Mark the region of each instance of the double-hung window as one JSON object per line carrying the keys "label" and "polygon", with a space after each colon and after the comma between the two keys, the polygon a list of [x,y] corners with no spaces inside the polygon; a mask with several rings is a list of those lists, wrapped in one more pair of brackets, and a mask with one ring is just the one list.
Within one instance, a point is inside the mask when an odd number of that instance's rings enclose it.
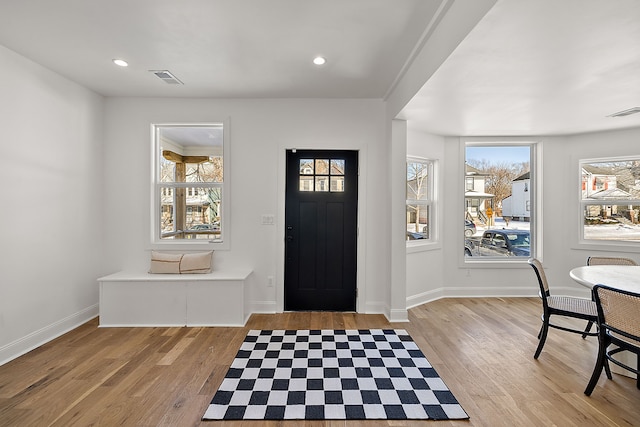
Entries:
{"label": "double-hung window", "polygon": [[592,243],[608,245],[634,246],[640,244],[640,156],[634,157],[608,158],[581,160],[579,164],[581,181],[580,190],[581,240],[586,243]]}
{"label": "double-hung window", "polygon": [[459,250],[464,256],[464,262],[477,264],[486,263],[521,261],[537,256],[538,246],[536,221],[538,220],[536,201],[539,177],[537,173],[537,152],[535,143],[514,141],[497,142],[471,141],[465,143],[464,176],[464,247]]}
{"label": "double-hung window", "polygon": [[433,232],[435,223],[434,219],[435,213],[435,194],[434,177],[435,161],[421,158],[409,157],[406,163],[406,241],[413,241],[424,242],[433,241],[435,237]]}
{"label": "double-hung window", "polygon": [[225,176],[228,160],[227,139],[227,128],[223,122],[209,124],[152,124],[153,150],[153,173],[151,219],[152,243],[159,246],[178,245],[207,245],[220,248],[228,247],[228,216],[226,210],[228,203],[227,180]]}

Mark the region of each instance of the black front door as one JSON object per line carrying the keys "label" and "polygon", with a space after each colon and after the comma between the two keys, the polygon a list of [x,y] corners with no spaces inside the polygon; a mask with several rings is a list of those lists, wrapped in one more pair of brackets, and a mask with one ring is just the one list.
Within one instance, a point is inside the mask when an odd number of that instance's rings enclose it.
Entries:
{"label": "black front door", "polygon": [[358,151],[330,150],[287,150],[285,218],[285,253],[284,310],[304,310],[355,311],[356,305],[357,223]]}

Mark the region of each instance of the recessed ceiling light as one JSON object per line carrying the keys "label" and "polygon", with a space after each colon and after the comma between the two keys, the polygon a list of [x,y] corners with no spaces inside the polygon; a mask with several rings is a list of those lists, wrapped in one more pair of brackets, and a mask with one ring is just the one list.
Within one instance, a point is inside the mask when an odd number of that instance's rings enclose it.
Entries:
{"label": "recessed ceiling light", "polygon": [[316,65],[323,65],[326,63],[326,59],[325,58],[321,56],[318,56],[313,59],[313,63]]}
{"label": "recessed ceiling light", "polygon": [[125,60],[119,59],[113,59],[113,63],[119,66],[123,67],[127,67],[128,65],[128,64]]}

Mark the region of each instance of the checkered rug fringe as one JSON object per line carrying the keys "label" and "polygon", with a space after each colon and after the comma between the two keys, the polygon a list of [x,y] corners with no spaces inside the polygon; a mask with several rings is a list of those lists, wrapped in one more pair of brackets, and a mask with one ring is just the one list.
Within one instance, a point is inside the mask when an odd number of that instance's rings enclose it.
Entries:
{"label": "checkered rug fringe", "polygon": [[319,420],[331,419],[468,419],[467,415],[407,332],[403,330],[374,329],[370,330],[250,330],[247,335],[219,388],[204,415],[202,420],[297,419]]}

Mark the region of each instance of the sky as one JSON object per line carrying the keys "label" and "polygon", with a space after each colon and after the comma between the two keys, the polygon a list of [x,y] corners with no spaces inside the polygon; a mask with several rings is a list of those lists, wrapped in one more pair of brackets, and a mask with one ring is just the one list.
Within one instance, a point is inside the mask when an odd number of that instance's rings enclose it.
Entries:
{"label": "sky", "polygon": [[526,145],[520,146],[466,146],[466,160],[476,160],[480,161],[484,159],[493,164],[506,163],[515,163],[530,162],[530,146]]}

